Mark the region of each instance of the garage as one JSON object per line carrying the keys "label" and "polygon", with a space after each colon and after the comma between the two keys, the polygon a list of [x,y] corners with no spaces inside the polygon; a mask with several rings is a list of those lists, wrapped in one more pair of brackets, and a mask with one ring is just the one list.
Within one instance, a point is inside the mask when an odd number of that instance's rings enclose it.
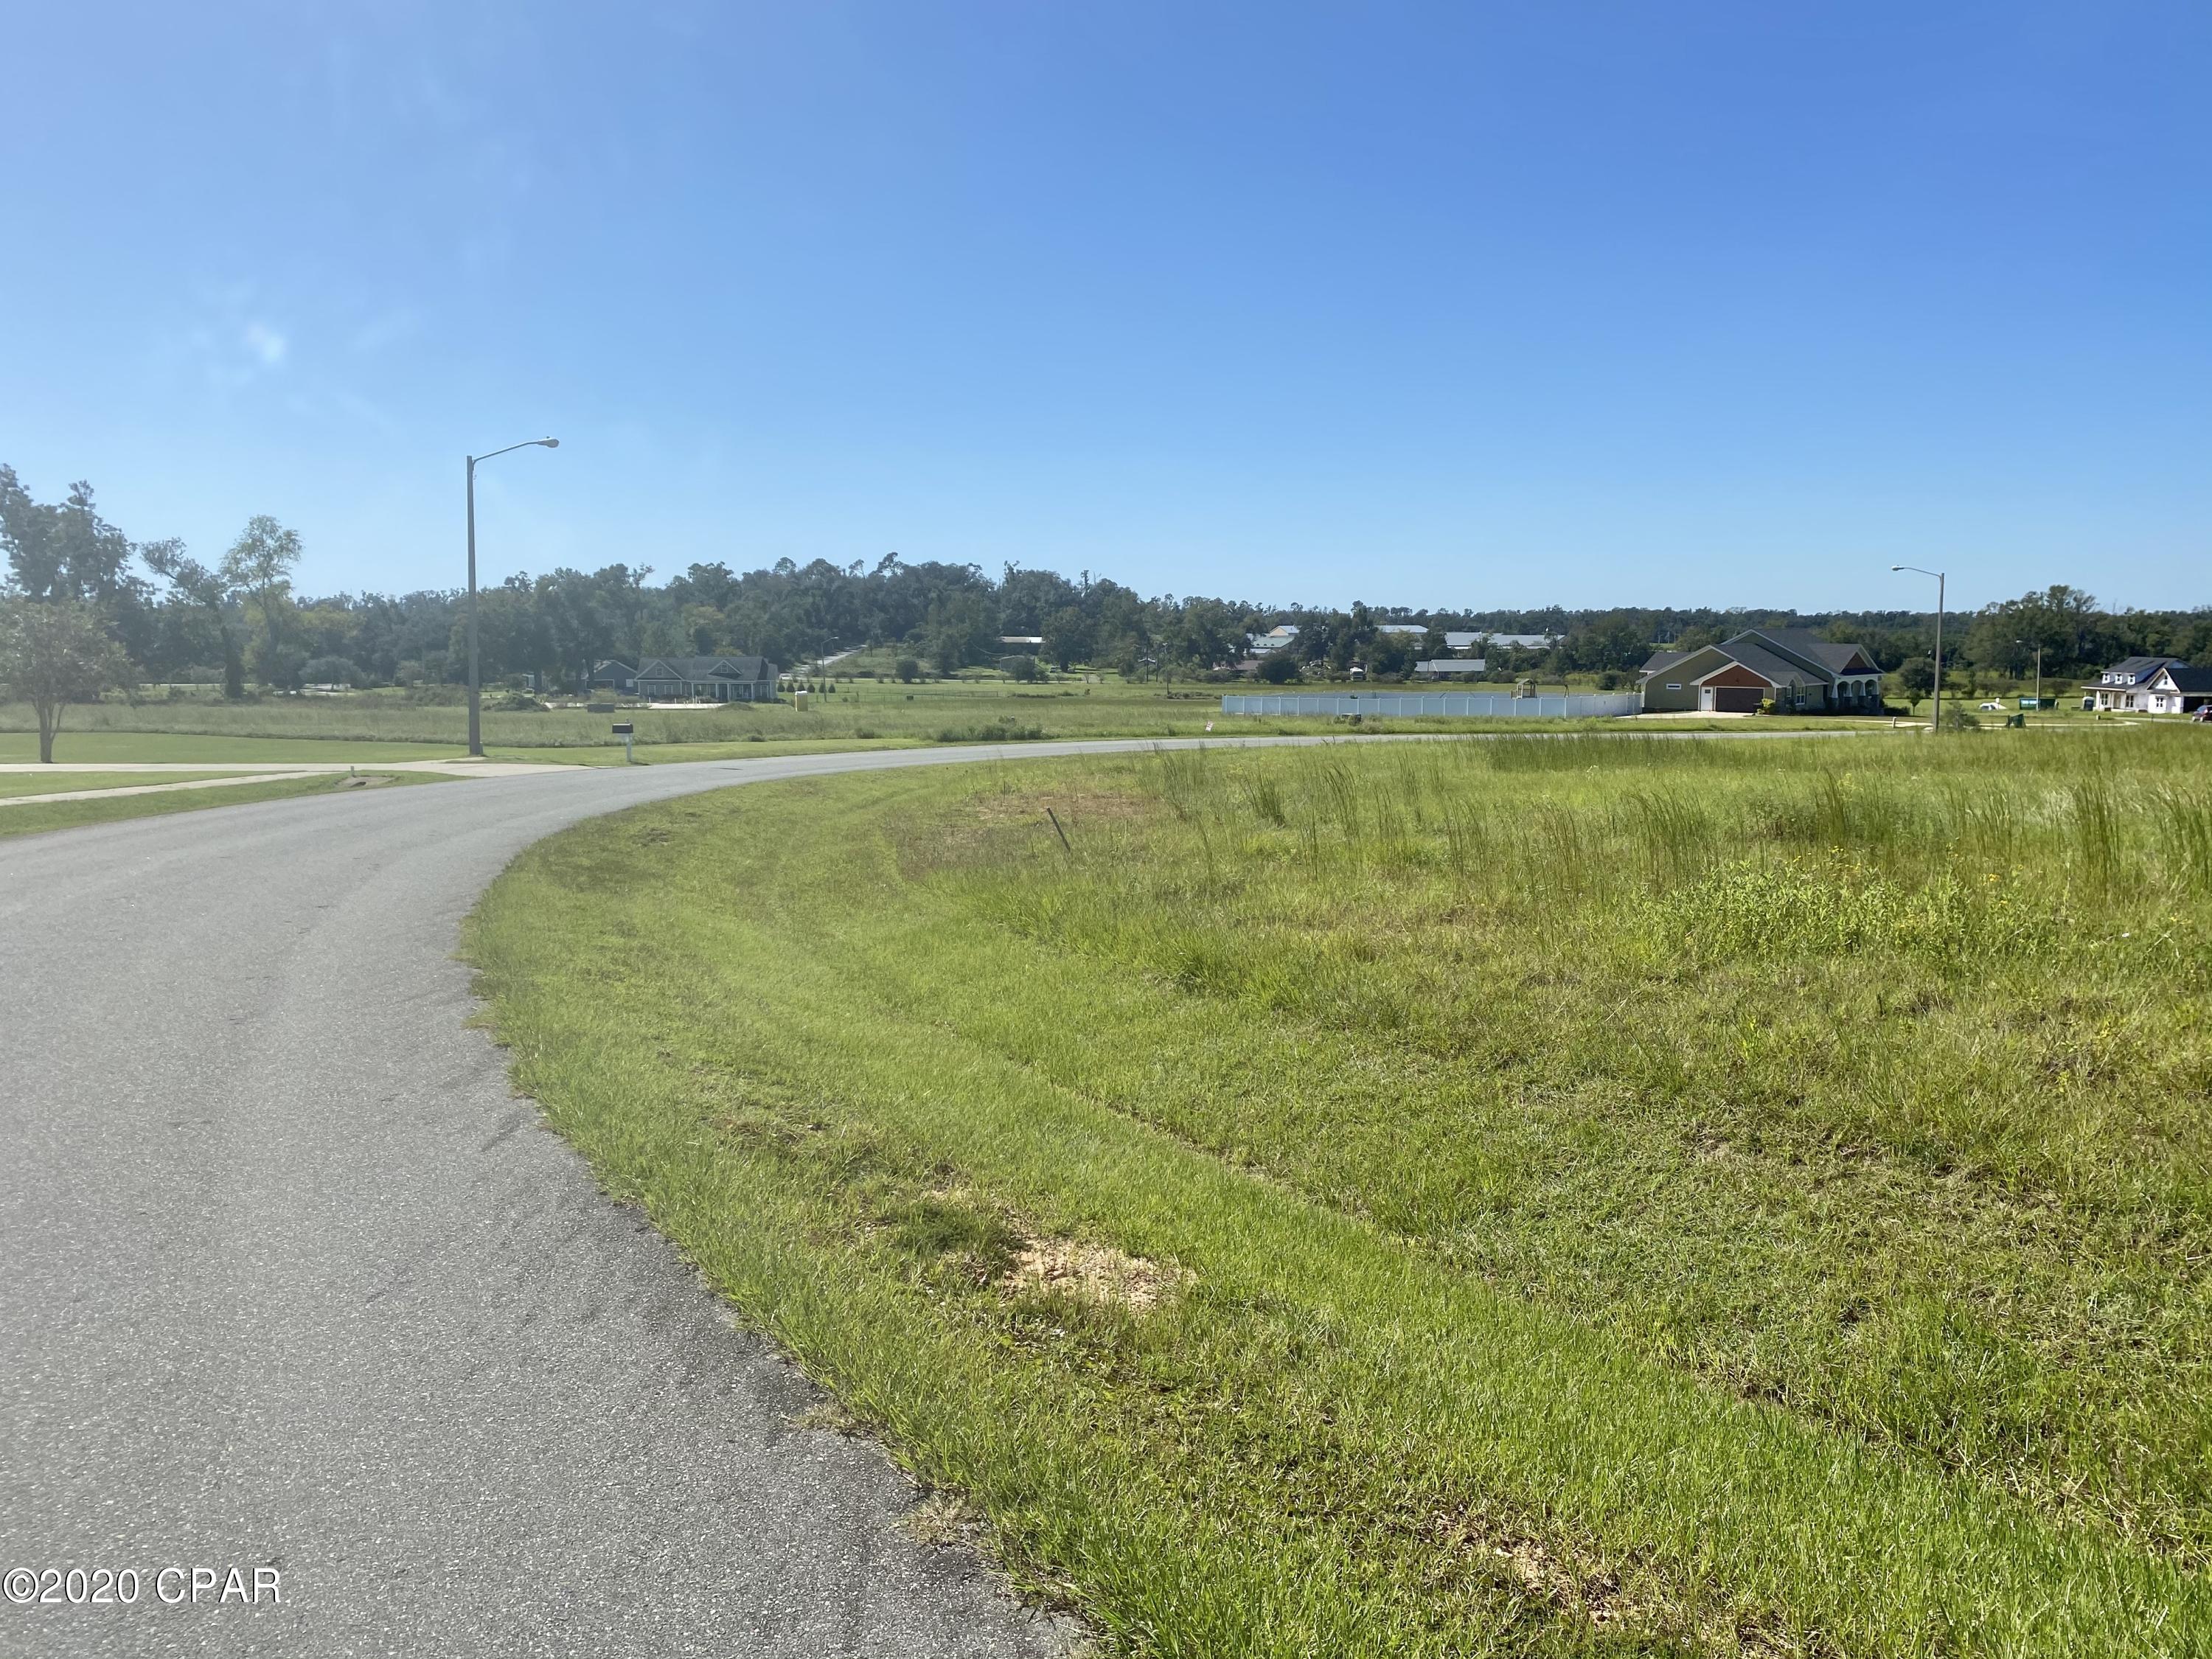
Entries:
{"label": "garage", "polygon": [[1730,662],[1699,679],[1699,708],[1713,713],[1756,714],[1764,702],[1777,696],[1775,682],[1742,662]]}

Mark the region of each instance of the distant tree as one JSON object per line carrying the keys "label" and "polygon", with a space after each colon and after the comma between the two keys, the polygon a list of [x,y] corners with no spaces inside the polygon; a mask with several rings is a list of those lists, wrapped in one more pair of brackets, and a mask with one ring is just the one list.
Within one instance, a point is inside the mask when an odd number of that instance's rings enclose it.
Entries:
{"label": "distant tree", "polygon": [[141,551],[148,565],[169,582],[173,599],[204,611],[218,634],[223,655],[224,696],[233,701],[245,695],[244,663],[232,617],[238,594],[220,571],[211,571],[187,556],[181,540],[171,539],[146,545]]}
{"label": "distant tree", "polygon": [[219,574],[230,589],[250,599],[261,613],[270,652],[275,653],[281,646],[283,620],[290,604],[291,573],[301,556],[300,536],[269,515],[257,515],[251,520],[226,555]]}
{"label": "distant tree", "polygon": [[1371,640],[1366,657],[1366,666],[1372,677],[1402,676],[1410,672],[1418,648],[1414,636],[1378,632]]}
{"label": "distant tree", "polygon": [[1896,670],[1896,678],[1900,688],[1915,701],[1930,695],[1936,684],[1935,665],[1932,658],[1923,656],[1908,659]]}
{"label": "distant tree", "polygon": [[129,571],[131,547],[124,532],[100,518],[94,506],[93,487],[83,480],[74,483],[64,502],[49,506],[33,501],[10,467],[0,465],[0,548],[6,550],[12,584],[33,599],[70,599],[106,608],[141,584]]}
{"label": "distant tree", "polygon": [[74,599],[37,600],[20,598],[0,600],[0,679],[13,697],[32,703],[38,720],[40,763],[52,763],[54,740],[68,703],[94,700],[112,687],[128,683],[131,669],[125,653],[104,629],[93,607]]}
{"label": "distant tree", "polygon": [[998,665],[1011,679],[1024,683],[1035,682],[1040,678],[1037,659],[1025,653],[1018,653],[1001,659]]}
{"label": "distant tree", "polygon": [[925,653],[941,674],[951,676],[961,668],[988,660],[997,641],[997,627],[986,596],[975,591],[961,591],[940,596],[930,603],[925,624]]}
{"label": "distant tree", "polygon": [[1048,616],[1042,625],[1042,656],[1065,672],[1073,663],[1091,660],[1095,635],[1091,619],[1078,606],[1062,606]]}
{"label": "distant tree", "polygon": [[2115,638],[2114,619],[2099,611],[2093,594],[2059,583],[2016,599],[1991,604],[1975,615],[1968,627],[1962,655],[1968,660],[2017,678],[2032,664],[2036,646],[2044,647],[2045,673],[2062,673],[2094,666],[2107,651],[2118,655],[2135,643]]}
{"label": "distant tree", "polygon": [[310,685],[334,684],[356,687],[367,684],[368,677],[359,665],[343,656],[321,656],[307,660],[301,671],[301,680]]}
{"label": "distant tree", "polygon": [[912,656],[900,656],[896,662],[894,671],[896,678],[902,683],[913,683],[921,677],[921,667],[918,659]]}
{"label": "distant tree", "polygon": [[1299,663],[1285,651],[1278,650],[1263,656],[1255,671],[1255,677],[1267,684],[1280,685],[1291,683],[1299,678],[1301,672]]}

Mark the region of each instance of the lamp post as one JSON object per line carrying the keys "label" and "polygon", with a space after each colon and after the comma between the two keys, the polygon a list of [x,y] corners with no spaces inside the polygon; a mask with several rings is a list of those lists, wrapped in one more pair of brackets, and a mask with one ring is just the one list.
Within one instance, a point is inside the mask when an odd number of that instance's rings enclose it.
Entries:
{"label": "lamp post", "polygon": [[[2044,648],[2043,643],[2038,642],[2033,646],[2035,655],[2035,685],[2034,703],[2037,712],[2040,711],[2040,688]],[[2026,647],[2031,643],[2024,640],[2015,640],[2014,643]]]}
{"label": "lamp post", "polygon": [[1942,637],[1946,578],[1945,573],[1904,565],[1892,565],[1893,572],[1908,571],[1934,577],[1938,581],[1938,606],[1935,637],[1934,661],[1935,665],[1934,702],[1931,720],[1931,732],[1940,732],[1943,681]]}
{"label": "lamp post", "polygon": [[480,461],[525,447],[558,447],[558,439],[549,437],[514,444],[482,456],[466,457],[467,510],[467,588],[466,627],[468,660],[468,748],[471,757],[482,758],[477,588],[474,494],[474,472]]}

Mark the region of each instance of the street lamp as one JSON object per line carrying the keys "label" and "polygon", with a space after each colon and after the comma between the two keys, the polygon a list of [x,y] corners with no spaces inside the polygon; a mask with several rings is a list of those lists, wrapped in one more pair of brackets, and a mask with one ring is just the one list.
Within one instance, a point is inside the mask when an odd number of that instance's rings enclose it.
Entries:
{"label": "street lamp", "polygon": [[468,748],[471,757],[482,758],[477,588],[474,494],[474,472],[480,461],[526,447],[558,447],[558,439],[550,437],[524,441],[483,455],[466,457],[467,503],[467,592],[466,627],[468,660]]}
{"label": "street lamp", "polygon": [[[2044,646],[2041,642],[2035,642],[2033,647],[2035,653],[2035,693],[2034,701],[2036,710],[2040,711],[2040,688]],[[2027,647],[2031,643],[2024,640],[2015,640],[2014,643]]]}
{"label": "street lamp", "polygon": [[1943,682],[1942,629],[1946,577],[1945,573],[1899,564],[1892,566],[1893,572],[1909,571],[1934,577],[1938,582],[1938,607],[1936,627],[1934,659],[1935,667],[1934,701],[1930,732],[1940,732]]}

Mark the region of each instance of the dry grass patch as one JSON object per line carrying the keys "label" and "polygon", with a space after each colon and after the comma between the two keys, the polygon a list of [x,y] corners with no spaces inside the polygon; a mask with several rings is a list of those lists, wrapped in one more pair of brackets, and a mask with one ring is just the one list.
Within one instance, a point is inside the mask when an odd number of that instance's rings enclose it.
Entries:
{"label": "dry grass patch", "polygon": [[1148,1311],[1191,1279],[1188,1272],[1104,1246],[1063,1238],[1035,1239],[1015,1252],[1011,1267],[1000,1281],[1009,1294],[1042,1291],[1070,1295],[1087,1302],[1140,1313]]}

